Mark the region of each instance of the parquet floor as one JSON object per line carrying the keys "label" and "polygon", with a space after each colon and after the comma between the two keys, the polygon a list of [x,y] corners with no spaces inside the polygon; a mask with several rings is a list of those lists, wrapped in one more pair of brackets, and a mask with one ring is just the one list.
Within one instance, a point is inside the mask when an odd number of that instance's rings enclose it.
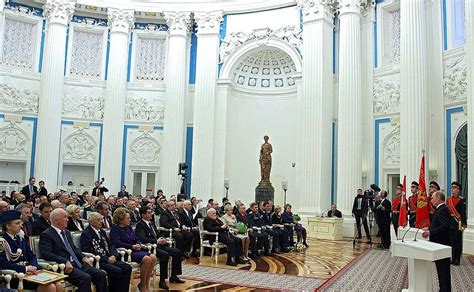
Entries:
{"label": "parquet floor", "polygon": [[[357,244],[353,247],[352,239],[346,238],[341,241],[318,240],[312,238],[308,238],[309,248],[302,251],[294,251],[277,255],[270,257],[262,257],[255,261],[251,261],[251,265],[240,265],[236,267],[225,266],[226,254],[221,255],[217,264],[209,257],[204,257],[200,263],[198,259],[189,259],[182,263],[229,269],[237,269],[255,271],[298,276],[313,277],[321,279],[327,279],[331,277],[351,261],[367,249],[370,249],[369,245],[363,242]],[[184,284],[169,284],[171,290],[206,291],[269,291],[271,290],[257,289],[204,281],[198,281],[186,279],[186,273],[179,277],[187,282]],[[152,281],[152,291],[158,291],[157,284]],[[137,287],[138,279],[134,279],[132,283],[133,290]]]}

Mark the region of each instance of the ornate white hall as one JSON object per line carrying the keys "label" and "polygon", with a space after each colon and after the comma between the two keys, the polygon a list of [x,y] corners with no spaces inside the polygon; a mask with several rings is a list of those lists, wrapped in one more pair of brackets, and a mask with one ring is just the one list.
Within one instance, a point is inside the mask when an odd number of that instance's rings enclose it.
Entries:
{"label": "ornate white hall", "polygon": [[[44,181],[49,191],[61,189],[90,190],[94,182],[103,178],[112,195],[124,184],[133,195],[153,193],[162,188],[167,195],[179,193],[182,180],[178,175],[178,163],[187,163],[187,193],[204,199],[224,197],[227,188],[230,201],[252,202],[260,176],[259,151],[265,134],[273,146],[271,178],[277,203],[289,202],[302,217],[318,215],[336,202],[346,219],[344,233],[352,233],[351,210],[357,188],[367,189],[373,182],[392,194],[403,176],[410,182],[418,179],[423,150],[426,158],[426,180],[436,180],[448,193],[451,181],[457,180],[466,185],[474,183],[474,164],[467,164],[467,156],[474,156],[474,147],[468,147],[474,110],[471,102],[474,79],[474,4],[464,0],[273,0],[180,0],[170,1],[148,0],[95,1],[87,0],[17,0],[0,3],[0,150],[0,188],[8,192],[22,187],[31,176]],[[465,252],[474,253],[474,227],[465,231]],[[474,226],[474,200],[468,199],[468,226]]]}

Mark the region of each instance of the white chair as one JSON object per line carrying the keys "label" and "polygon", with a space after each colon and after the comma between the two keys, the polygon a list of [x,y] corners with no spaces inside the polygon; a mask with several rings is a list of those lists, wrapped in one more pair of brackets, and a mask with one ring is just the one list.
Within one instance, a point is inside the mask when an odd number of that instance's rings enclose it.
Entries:
{"label": "white chair", "polygon": [[159,231],[169,232],[169,236],[165,237],[164,237],[168,243],[170,245],[168,246],[174,247],[176,246],[176,242],[172,236],[173,229],[171,228],[167,229],[169,228],[161,227],[160,224],[160,216],[155,216],[155,224],[157,228],[158,232]]}
{"label": "white chair", "polygon": [[[218,261],[218,258],[220,253],[220,249],[224,248],[227,246],[224,244],[219,242],[218,239],[218,232],[211,232],[204,230],[203,225],[204,218],[199,218],[198,221],[199,230],[200,234],[200,259],[201,261],[204,255],[204,247],[211,248],[211,258],[215,256],[215,262],[217,265]],[[215,236],[215,241],[211,244],[209,239],[204,239],[208,236]]]}

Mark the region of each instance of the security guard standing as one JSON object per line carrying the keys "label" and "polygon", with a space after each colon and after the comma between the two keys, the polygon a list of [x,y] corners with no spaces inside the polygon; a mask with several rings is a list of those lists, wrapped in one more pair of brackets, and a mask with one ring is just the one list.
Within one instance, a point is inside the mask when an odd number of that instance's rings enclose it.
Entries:
{"label": "security guard standing", "polygon": [[452,255],[451,264],[458,266],[460,265],[460,260],[462,252],[462,234],[464,230],[467,226],[466,207],[466,202],[464,198],[459,195],[462,187],[459,182],[455,181],[451,183],[451,197],[447,199],[447,205],[451,213],[450,234],[452,250]]}
{"label": "security guard standing", "polygon": [[254,234],[257,236],[257,240],[258,244],[263,242],[264,251],[266,256],[271,256],[268,236],[269,235],[266,231],[265,223],[264,223],[262,215],[259,212],[258,204],[254,202],[250,204],[250,211],[248,215],[249,221],[249,226],[254,230]]}

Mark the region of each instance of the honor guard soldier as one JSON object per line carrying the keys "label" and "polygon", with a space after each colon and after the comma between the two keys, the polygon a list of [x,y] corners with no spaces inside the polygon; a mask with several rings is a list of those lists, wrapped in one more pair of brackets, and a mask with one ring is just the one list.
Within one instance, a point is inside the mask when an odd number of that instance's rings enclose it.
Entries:
{"label": "honor guard soldier", "polygon": [[[266,257],[271,255],[269,249],[270,249],[268,235],[269,235],[266,231],[265,223],[264,222],[262,216],[259,212],[258,204],[254,202],[250,204],[250,211],[248,215],[249,222],[249,226],[253,229],[257,237],[257,241],[259,242],[263,242]],[[275,242],[274,240],[273,243]]]}
{"label": "honor guard soldier", "polygon": [[392,215],[391,219],[395,232],[395,233],[398,237],[398,227],[399,227],[398,223],[399,219],[400,209],[402,205],[401,203],[403,190],[403,185],[399,183],[396,190],[396,195],[398,196],[394,198],[392,204]]}
{"label": "honor guard soldier", "polygon": [[418,198],[418,189],[419,185],[418,182],[414,181],[411,184],[411,195],[409,198],[409,226],[411,227],[415,227],[416,219],[417,206]]}
{"label": "honor guard soldier", "polygon": [[460,260],[462,252],[462,234],[463,230],[467,227],[466,208],[466,200],[462,197],[459,194],[462,188],[459,182],[455,181],[451,185],[451,196],[447,200],[447,205],[450,211],[451,215],[450,234],[452,250],[452,256],[451,263],[456,266],[460,266]]}
{"label": "honor guard soldier", "polygon": [[431,181],[429,185],[429,192],[427,196],[427,200],[429,207],[429,211],[430,223],[431,221],[435,211],[435,209],[432,203],[431,204],[431,199],[433,195],[436,191],[440,191],[440,187],[438,183],[435,181]]}

